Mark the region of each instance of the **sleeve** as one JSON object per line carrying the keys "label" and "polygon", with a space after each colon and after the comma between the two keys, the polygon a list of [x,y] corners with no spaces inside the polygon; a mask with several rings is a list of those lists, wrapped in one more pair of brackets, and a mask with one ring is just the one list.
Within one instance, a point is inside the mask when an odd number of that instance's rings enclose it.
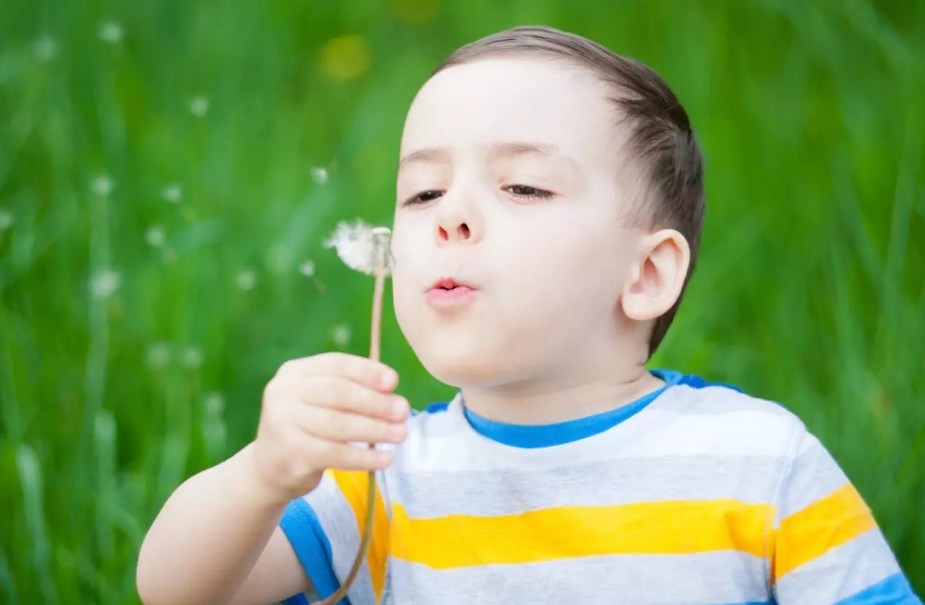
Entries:
{"label": "sleeve", "polygon": [[[364,472],[327,471],[316,489],[308,494],[289,503],[280,521],[280,527],[292,545],[319,598],[327,598],[335,592],[349,573],[361,543],[361,529],[365,523],[368,491],[368,474]],[[377,476],[377,494],[374,513],[373,536],[364,562],[346,597],[339,605],[377,605],[382,602],[387,562],[389,521],[384,494],[383,474]],[[305,595],[295,595],[285,603],[303,605],[308,602]]]}
{"label": "sleeve", "polygon": [[776,602],[781,605],[922,605],[922,601],[916,596],[867,505],[837,463],[816,437],[803,429],[798,440],[792,464],[782,484],[773,537],[774,551],[771,566],[772,591]]}

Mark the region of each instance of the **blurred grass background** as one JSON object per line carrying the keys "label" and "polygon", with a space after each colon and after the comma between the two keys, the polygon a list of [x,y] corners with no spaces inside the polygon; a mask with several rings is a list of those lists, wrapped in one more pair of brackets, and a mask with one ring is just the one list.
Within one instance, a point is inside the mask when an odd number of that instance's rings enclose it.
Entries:
{"label": "blurred grass background", "polygon": [[[925,593],[925,115],[925,4],[917,0],[817,2],[774,0],[736,2],[511,0],[394,0],[222,2],[59,0],[5,0],[0,7],[0,437],[0,599],[5,604],[135,603],[134,564],[141,537],[164,499],[187,476],[220,460],[252,439],[263,386],[284,360],[336,348],[366,355],[371,280],[344,269],[322,242],[337,221],[357,217],[390,224],[399,136],[407,105],[430,71],[456,46],[515,24],[542,23],[577,32],[649,63],[667,78],[691,114],[708,158],[708,216],[701,264],[678,320],[653,364],[733,383],[796,411],[834,454],[865,496],[920,595]],[[413,357],[387,307],[383,359],[402,372],[401,391],[420,406],[452,395],[452,390],[431,380]]]}

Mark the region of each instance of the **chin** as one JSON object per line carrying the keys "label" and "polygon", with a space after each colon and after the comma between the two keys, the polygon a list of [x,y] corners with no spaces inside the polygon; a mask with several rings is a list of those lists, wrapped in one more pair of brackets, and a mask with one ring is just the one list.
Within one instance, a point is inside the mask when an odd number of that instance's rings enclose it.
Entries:
{"label": "chin", "polygon": [[444,342],[437,342],[416,353],[426,370],[437,380],[447,385],[459,388],[470,386],[486,386],[505,383],[511,380],[511,361],[497,351],[489,350],[479,346],[454,346]]}

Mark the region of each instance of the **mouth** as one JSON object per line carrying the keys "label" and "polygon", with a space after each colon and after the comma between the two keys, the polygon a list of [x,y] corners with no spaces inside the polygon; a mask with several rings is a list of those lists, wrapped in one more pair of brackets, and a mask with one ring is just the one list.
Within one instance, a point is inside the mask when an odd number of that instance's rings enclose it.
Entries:
{"label": "mouth", "polygon": [[453,278],[441,278],[432,285],[426,292],[427,299],[431,304],[442,308],[451,307],[455,307],[472,298],[477,289],[470,285],[459,281]]}

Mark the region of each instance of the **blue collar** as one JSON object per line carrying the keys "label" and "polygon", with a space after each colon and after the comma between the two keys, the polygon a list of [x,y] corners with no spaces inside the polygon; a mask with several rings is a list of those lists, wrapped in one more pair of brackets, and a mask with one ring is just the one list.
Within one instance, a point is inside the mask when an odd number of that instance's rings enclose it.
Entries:
{"label": "blue collar", "polygon": [[524,425],[510,424],[489,420],[464,407],[465,416],[472,427],[483,436],[505,445],[523,448],[540,448],[561,445],[589,437],[607,430],[639,413],[667,389],[678,384],[688,384],[697,388],[708,384],[694,376],[686,376],[674,371],[654,370],[650,372],[665,381],[665,386],[619,408],[591,416],[555,424],[541,425]]}

